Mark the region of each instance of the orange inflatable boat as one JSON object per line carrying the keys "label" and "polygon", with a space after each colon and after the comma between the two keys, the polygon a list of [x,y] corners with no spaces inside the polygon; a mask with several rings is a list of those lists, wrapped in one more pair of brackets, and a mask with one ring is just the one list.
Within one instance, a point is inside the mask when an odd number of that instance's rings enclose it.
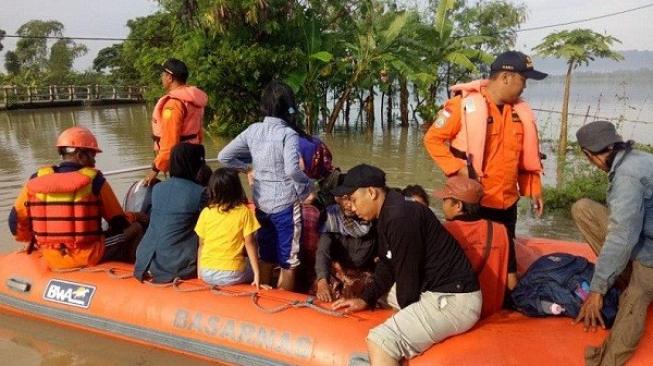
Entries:
{"label": "orange inflatable boat", "polygon": [[[368,311],[346,316],[331,312],[327,307],[311,301],[304,295],[278,290],[270,290],[253,293],[252,287],[244,285],[220,289],[209,289],[197,280],[182,282],[163,287],[141,283],[131,277],[132,265],[109,263],[85,270],[60,273],[48,271],[37,256],[18,252],[0,257],[0,308],[7,311],[193,356],[235,365],[367,365],[365,339],[369,330],[391,315],[387,310]],[[608,332],[602,331],[585,333],[580,325],[572,325],[570,318],[527,318],[515,312],[503,311],[481,321],[469,332],[446,340],[407,363],[412,365],[582,365],[585,346],[599,344]],[[594,259],[589,247],[583,244],[539,239],[520,239],[517,247],[520,270],[524,270],[536,257],[553,252],[568,252]],[[629,365],[653,365],[653,332],[650,325]]]}

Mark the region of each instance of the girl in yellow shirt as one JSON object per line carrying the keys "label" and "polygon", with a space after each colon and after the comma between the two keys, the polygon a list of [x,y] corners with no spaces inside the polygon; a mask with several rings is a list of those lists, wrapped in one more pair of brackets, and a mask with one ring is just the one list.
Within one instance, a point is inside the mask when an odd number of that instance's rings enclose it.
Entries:
{"label": "girl in yellow shirt", "polygon": [[[243,283],[250,283],[259,289],[259,269],[257,247],[254,236],[260,226],[253,211],[247,207],[247,199],[239,179],[237,170],[229,168],[221,168],[213,172],[209,181],[209,197],[208,206],[201,211],[195,230],[200,239],[199,254],[198,276],[205,282],[212,285],[225,286]],[[247,261],[244,255],[245,250],[249,260]]]}

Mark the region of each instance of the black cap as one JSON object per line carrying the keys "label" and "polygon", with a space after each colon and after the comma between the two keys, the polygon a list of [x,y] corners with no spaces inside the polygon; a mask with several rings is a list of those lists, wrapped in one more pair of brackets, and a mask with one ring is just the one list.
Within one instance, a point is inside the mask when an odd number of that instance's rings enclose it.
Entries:
{"label": "black cap", "polygon": [[593,153],[601,152],[609,146],[623,141],[622,137],[618,135],[615,126],[611,122],[605,121],[594,121],[580,128],[576,134],[577,140],[581,148],[588,150]]}
{"label": "black cap", "polygon": [[360,188],[367,187],[385,187],[385,173],[380,168],[365,164],[360,164],[350,169],[347,173],[342,184],[331,191],[334,196],[341,196],[350,194]]}
{"label": "black cap", "polygon": [[528,79],[541,80],[548,76],[548,74],[534,70],[533,62],[530,56],[528,56],[521,52],[515,51],[508,51],[499,55],[491,65],[491,72],[504,71],[516,72],[521,74]]}
{"label": "black cap", "polygon": [[179,80],[184,82],[187,80],[189,73],[186,64],[182,61],[174,58],[170,58],[163,63],[159,67],[159,71],[168,73],[172,75]]}

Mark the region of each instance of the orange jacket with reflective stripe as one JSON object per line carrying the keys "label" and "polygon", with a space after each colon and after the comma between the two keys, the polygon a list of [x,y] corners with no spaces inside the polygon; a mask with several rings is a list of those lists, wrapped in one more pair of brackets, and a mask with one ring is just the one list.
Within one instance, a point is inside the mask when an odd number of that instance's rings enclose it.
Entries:
{"label": "orange jacket with reflective stripe", "polygon": [[193,86],[185,85],[174,89],[159,99],[154,109],[152,119],[152,136],[155,143],[154,148],[158,153],[154,163],[157,169],[168,172],[169,166],[170,152],[173,147],[180,142],[187,142],[201,145],[203,139],[202,126],[204,111],[208,98],[204,92]]}
{"label": "orange jacket with reflective stripe", "polygon": [[39,247],[48,248],[59,248],[63,246],[72,249],[88,246],[103,241],[101,222],[101,202],[99,197],[93,193],[92,186],[93,180],[97,174],[97,170],[90,168],[83,168],[77,171],[64,173],[56,173],[52,167],[38,169],[37,176],[27,183],[28,199],[26,204],[32,232],[35,240]]}
{"label": "orange jacket with reflective stripe", "polygon": [[[509,245],[508,236],[504,225],[486,220],[466,221],[458,220],[445,221],[443,225],[462,247],[474,270],[478,275],[483,298],[483,303],[480,318],[484,318],[501,310],[503,304],[507,280]],[[488,235],[488,224],[492,224],[492,234],[489,250],[485,261],[486,247]]]}
{"label": "orange jacket with reflective stripe", "polygon": [[542,169],[539,152],[539,144],[534,116],[528,104],[522,101],[514,105],[505,105],[501,112],[484,90],[485,81],[477,81],[452,87],[452,89],[463,93],[446,102],[437,119],[425,135],[424,142],[426,148],[431,156],[446,175],[452,175],[465,166],[465,157],[469,158],[484,188],[484,196],[480,204],[486,207],[505,209],[513,205],[519,198],[519,194],[533,197],[541,194],[541,183],[540,176]]}

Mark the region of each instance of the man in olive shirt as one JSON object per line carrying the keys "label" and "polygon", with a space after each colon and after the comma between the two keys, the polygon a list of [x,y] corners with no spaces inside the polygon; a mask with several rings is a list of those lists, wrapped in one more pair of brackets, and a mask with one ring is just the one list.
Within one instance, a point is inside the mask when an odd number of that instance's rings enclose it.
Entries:
{"label": "man in olive shirt", "polygon": [[395,282],[397,300],[400,310],[384,323],[371,330],[368,336],[368,348],[372,365],[398,365],[403,358],[411,358],[427,350],[430,346],[451,336],[467,331],[477,322],[480,316],[482,298],[478,281],[461,247],[441,225],[431,210],[423,205],[405,200],[401,193],[389,190],[385,183],[385,172],[375,167],[363,164],[350,169],[343,183],[333,191],[336,195],[350,195],[353,210],[361,219],[376,222],[379,262],[375,271],[373,284],[366,288],[361,298],[337,300],[332,308],[343,310],[347,313],[375,307],[377,300],[387,293]]}

